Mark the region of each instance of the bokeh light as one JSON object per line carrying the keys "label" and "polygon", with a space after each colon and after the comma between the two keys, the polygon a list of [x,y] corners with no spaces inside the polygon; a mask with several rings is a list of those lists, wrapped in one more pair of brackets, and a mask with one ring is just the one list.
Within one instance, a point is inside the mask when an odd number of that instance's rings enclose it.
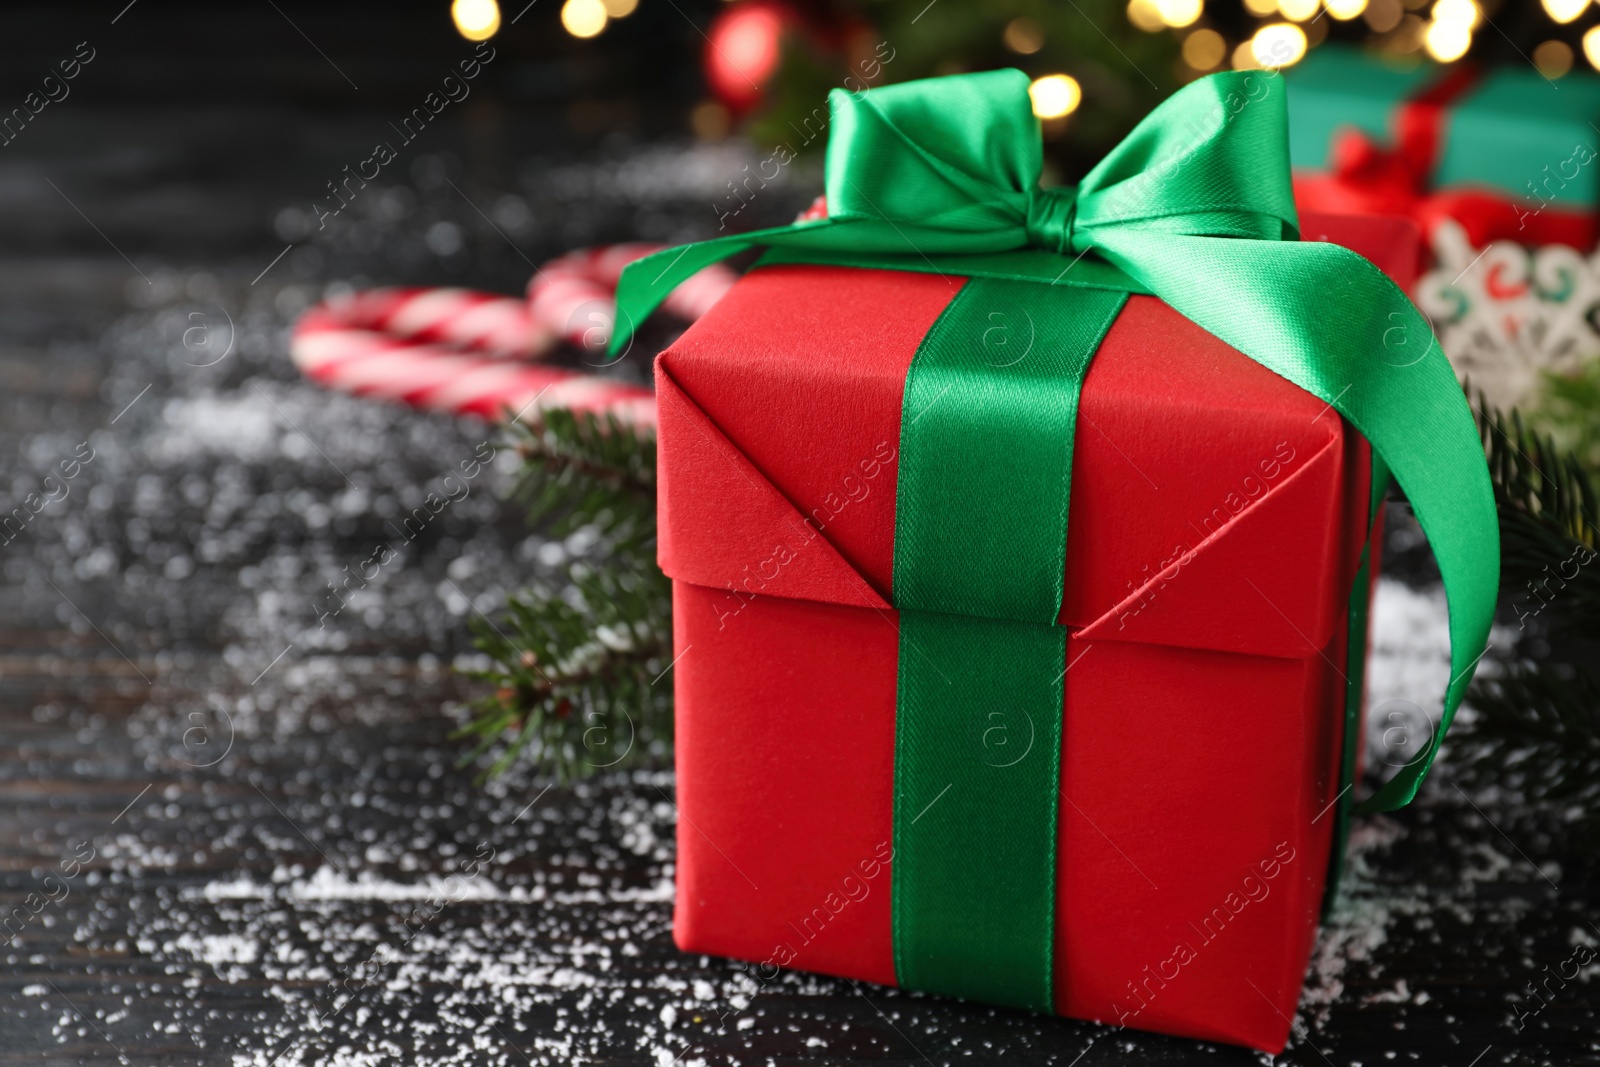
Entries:
{"label": "bokeh light", "polygon": [[1571,70],[1574,60],[1573,50],[1566,42],[1559,40],[1548,40],[1535,47],[1531,58],[1538,71],[1548,79],[1560,78]]}
{"label": "bokeh light", "polygon": [[1132,24],[1144,32],[1156,32],[1165,28],[1166,24],[1154,0],[1129,0],[1127,8],[1127,17]]}
{"label": "bokeh light", "polygon": [[1481,12],[1475,0],[1437,0],[1432,9],[1433,22],[1459,24],[1469,31],[1476,28],[1481,20]]}
{"label": "bokeh light", "polygon": [[1542,6],[1549,17],[1556,22],[1562,24],[1570,23],[1578,18],[1588,5],[1588,0],[1542,0]]}
{"label": "bokeh light", "polygon": [[1010,20],[1003,32],[1003,42],[1008,49],[1017,54],[1028,55],[1038,52],[1044,46],[1044,35],[1042,26],[1034,19],[1023,16]]}
{"label": "bokeh light", "polygon": [[1226,43],[1220,34],[1210,28],[1202,28],[1191,33],[1183,40],[1182,55],[1186,64],[1196,70],[1205,71],[1213,69],[1222,61],[1226,54]]}
{"label": "bokeh light", "polygon": [[1376,33],[1387,33],[1395,29],[1401,22],[1406,12],[1400,0],[1371,0],[1364,14],[1365,22]]}
{"label": "bokeh light", "polygon": [[1163,23],[1167,26],[1178,28],[1189,26],[1199,18],[1203,11],[1203,0],[1154,0],[1155,6]]}
{"label": "bokeh light", "polygon": [[1324,0],[1324,5],[1331,16],[1335,19],[1345,21],[1359,17],[1367,8],[1369,0]]}
{"label": "bokeh light", "polygon": [[452,19],[458,32],[467,39],[473,41],[487,40],[497,32],[501,24],[501,14],[496,0],[453,0],[451,7]]}
{"label": "bokeh light", "polygon": [[731,117],[729,111],[721,102],[714,100],[705,100],[695,106],[691,112],[690,119],[691,128],[698,139],[713,141],[720,140],[729,134],[731,127]]}
{"label": "bokeh light", "polygon": [[714,20],[709,30],[705,64],[707,80],[714,93],[737,113],[742,113],[756,105],[779,65],[782,53],[782,41],[786,26],[784,9],[777,4],[749,0],[724,9]]}
{"label": "bokeh light", "polygon": [[1055,74],[1036,79],[1030,86],[1029,93],[1035,115],[1042,119],[1052,119],[1064,117],[1074,111],[1079,105],[1082,96],[1080,84],[1069,75]]}
{"label": "bokeh light", "polygon": [[572,35],[579,38],[592,38],[604,30],[609,19],[605,6],[600,0],[566,0],[560,12],[560,17],[563,27]]}
{"label": "bokeh light", "polygon": [[1252,58],[1263,68],[1278,68],[1290,66],[1303,58],[1307,47],[1306,35],[1298,26],[1288,23],[1278,23],[1262,27],[1250,41]]}
{"label": "bokeh light", "polygon": [[1440,20],[1436,18],[1425,30],[1423,43],[1430,57],[1440,62],[1452,62],[1462,57],[1470,48],[1472,39],[1470,24],[1460,21]]}

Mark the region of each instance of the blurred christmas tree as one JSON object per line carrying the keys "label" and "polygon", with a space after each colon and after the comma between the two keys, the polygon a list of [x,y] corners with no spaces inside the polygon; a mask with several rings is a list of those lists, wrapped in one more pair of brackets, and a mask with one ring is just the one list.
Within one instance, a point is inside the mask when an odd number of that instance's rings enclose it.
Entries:
{"label": "blurred christmas tree", "polygon": [[1075,180],[1159,101],[1187,81],[1216,70],[1292,66],[1310,50],[1332,40],[1365,47],[1402,63],[1473,61],[1535,65],[1548,79],[1560,79],[1586,58],[1589,66],[1600,66],[1600,27],[1590,25],[1587,0],[1542,0],[1542,4],[1493,0],[1066,0],[988,0],[865,0],[823,3],[746,0],[730,5],[708,30],[707,81],[727,117],[748,119],[746,132],[757,145],[783,146],[797,154],[820,152],[826,138],[815,136],[830,88],[855,89],[944,74],[1016,66],[1038,79],[1065,80],[1070,90],[1036,95],[1052,163],[1065,181]]}
{"label": "blurred christmas tree", "polygon": [[[1127,20],[1124,0],[1078,0],[1074,3],[1004,0],[975,4],[952,0],[856,4],[850,14],[832,16],[842,29],[830,35],[801,29],[784,35],[783,59],[748,130],[755,144],[787,144],[802,152],[821,152],[826,138],[803,136],[825,112],[828,91],[836,86],[851,90],[945,74],[1016,66],[1037,77],[1057,77],[1066,91],[1036,101],[1057,166],[1070,177],[1081,173],[1119,140],[1138,120],[1182,83],[1177,68],[1180,45],[1175,35],[1143,33]],[[1084,99],[1093,101],[1094,107],[1078,109]]]}

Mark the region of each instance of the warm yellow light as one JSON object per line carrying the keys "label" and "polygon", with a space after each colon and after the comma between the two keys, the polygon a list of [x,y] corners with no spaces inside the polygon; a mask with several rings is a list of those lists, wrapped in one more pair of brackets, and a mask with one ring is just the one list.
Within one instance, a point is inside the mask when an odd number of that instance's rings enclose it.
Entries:
{"label": "warm yellow light", "polygon": [[1232,53],[1231,62],[1232,69],[1243,70],[1260,69],[1260,65],[1256,60],[1252,51],[1252,41],[1246,40],[1237,45]]}
{"label": "warm yellow light", "polygon": [[468,40],[475,41],[487,40],[497,32],[501,24],[501,14],[496,0],[453,0],[451,11],[452,18],[459,33]]}
{"label": "warm yellow light", "polygon": [[1156,32],[1165,28],[1166,24],[1154,0],[1129,0],[1127,8],[1127,17],[1132,24],[1144,32]]}
{"label": "warm yellow light", "polygon": [[1317,11],[1319,6],[1319,0],[1278,0],[1277,9],[1282,16],[1296,22],[1309,20]]}
{"label": "warm yellow light", "polygon": [[1587,30],[1582,39],[1582,46],[1586,58],[1593,68],[1600,71],[1600,25]]}
{"label": "warm yellow light", "polygon": [[1588,4],[1588,0],[1543,0],[1543,8],[1550,18],[1556,22],[1562,24],[1570,23],[1583,13]]}
{"label": "warm yellow light", "polygon": [[1250,41],[1252,58],[1263,68],[1279,68],[1292,65],[1304,56],[1307,46],[1306,34],[1297,26],[1285,22],[1261,27]]}
{"label": "warm yellow light", "polygon": [[1424,33],[1423,42],[1428,54],[1434,59],[1440,62],[1451,62],[1463,57],[1470,47],[1472,38],[1469,25],[1464,22],[1435,20],[1428,25]]}
{"label": "warm yellow light", "polygon": [[1191,33],[1185,38],[1182,47],[1182,55],[1185,62],[1193,69],[1203,71],[1214,69],[1222,60],[1226,54],[1226,44],[1221,35],[1215,31],[1207,28],[1202,28]]}
{"label": "warm yellow light", "polygon": [[1339,20],[1351,20],[1363,14],[1367,7],[1368,0],[1324,0],[1324,5],[1332,17]]}
{"label": "warm yellow light", "polygon": [[1178,28],[1189,26],[1199,18],[1203,10],[1203,0],[1153,0],[1163,24]]}
{"label": "warm yellow light", "polygon": [[1042,26],[1034,19],[1024,16],[1011,20],[1006,26],[1002,35],[1003,44],[1014,53],[1025,55],[1030,55],[1039,51],[1044,46],[1044,35]]}
{"label": "warm yellow light", "polygon": [[1277,12],[1277,0],[1244,0],[1244,6],[1249,13],[1258,17],[1271,16]]}
{"label": "warm yellow light", "polygon": [[1538,45],[1532,52],[1532,61],[1541,74],[1548,79],[1560,78],[1572,69],[1574,57],[1571,47],[1561,40],[1548,40]]}
{"label": "warm yellow light", "polygon": [[1451,23],[1460,25],[1469,31],[1477,27],[1481,19],[1481,12],[1475,0],[1437,0],[1432,9],[1433,21],[1437,23]]}
{"label": "warm yellow light", "polygon": [[630,15],[638,8],[638,0],[601,0],[608,16],[613,19],[621,19]]}
{"label": "warm yellow light", "polygon": [[1375,32],[1382,34],[1392,31],[1402,22],[1405,12],[1400,0],[1371,0],[1364,14],[1368,26]]}
{"label": "warm yellow light", "polygon": [[602,0],[566,0],[560,12],[560,16],[563,27],[575,37],[584,38],[594,37],[604,30],[609,18]]}
{"label": "warm yellow light", "polygon": [[1043,119],[1061,118],[1073,112],[1081,101],[1081,87],[1075,79],[1067,75],[1057,74],[1039,78],[1031,83],[1029,93],[1035,115]]}

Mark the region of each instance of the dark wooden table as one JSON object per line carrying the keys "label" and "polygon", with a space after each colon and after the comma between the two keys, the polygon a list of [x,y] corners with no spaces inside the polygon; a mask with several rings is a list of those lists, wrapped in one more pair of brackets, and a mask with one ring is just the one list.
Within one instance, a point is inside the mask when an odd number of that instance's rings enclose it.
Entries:
{"label": "dark wooden table", "polygon": [[[516,291],[534,261],[581,243],[633,236],[670,239],[709,233],[724,182],[752,154],[736,146],[706,149],[668,138],[567,144],[536,113],[474,112],[441,128],[336,228],[307,230],[308,203],[384,117],[273,102],[124,106],[108,92],[56,108],[0,157],[0,409],[7,512],[65,459],[93,455],[0,552],[0,1064],[369,1064],[981,1062],[1247,1064],[1261,1059],[1246,1051],[1003,1011],[794,973],[759,986],[730,961],[680,955],[669,940],[675,811],[670,772],[635,772],[562,787],[522,771],[483,787],[459,764],[467,619],[529,579],[554,576],[544,544],[500,498],[504,468],[452,508],[338,616],[318,623],[329,583],[388,536],[384,528],[492,431],[327,394],[301,383],[286,357],[287,325],[331,284],[458,281]],[[1323,932],[1285,1064],[1600,1064],[1598,965],[1539,1003],[1525,989],[1599,938],[1594,857],[1579,853],[1552,816],[1525,810],[1514,797],[1460,793],[1445,768],[1413,809],[1359,824],[1347,895]],[[800,169],[755,212],[782,219],[811,193]],[[1402,653],[1386,668],[1396,686],[1410,666]]]}

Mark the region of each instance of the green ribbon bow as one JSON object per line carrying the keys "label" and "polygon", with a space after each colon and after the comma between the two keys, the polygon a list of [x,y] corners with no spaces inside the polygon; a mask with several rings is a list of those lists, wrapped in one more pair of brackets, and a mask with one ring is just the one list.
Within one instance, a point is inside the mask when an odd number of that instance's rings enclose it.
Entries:
{"label": "green ribbon bow", "polygon": [[1500,574],[1498,526],[1483,448],[1462,391],[1429,325],[1399,288],[1362,256],[1337,245],[1299,241],[1287,152],[1286,101],[1281,77],[1261,71],[1221,73],[1197,80],[1159,106],[1075,188],[1039,189],[1043,148],[1023,72],[1003,70],[830,94],[831,131],[825,166],[827,218],[700,242],[654,254],[628,266],[620,279],[613,353],[677,284],[704,267],[751,247],[771,245],[782,259],[867,265],[1151,293],[1252,359],[1325,401],[1366,437],[1375,451],[1375,499],[1388,472],[1401,484],[1433,548],[1448,598],[1451,673],[1438,722],[1426,747],[1362,806],[1365,811],[1395,810],[1414,798],[1487,645]]}

